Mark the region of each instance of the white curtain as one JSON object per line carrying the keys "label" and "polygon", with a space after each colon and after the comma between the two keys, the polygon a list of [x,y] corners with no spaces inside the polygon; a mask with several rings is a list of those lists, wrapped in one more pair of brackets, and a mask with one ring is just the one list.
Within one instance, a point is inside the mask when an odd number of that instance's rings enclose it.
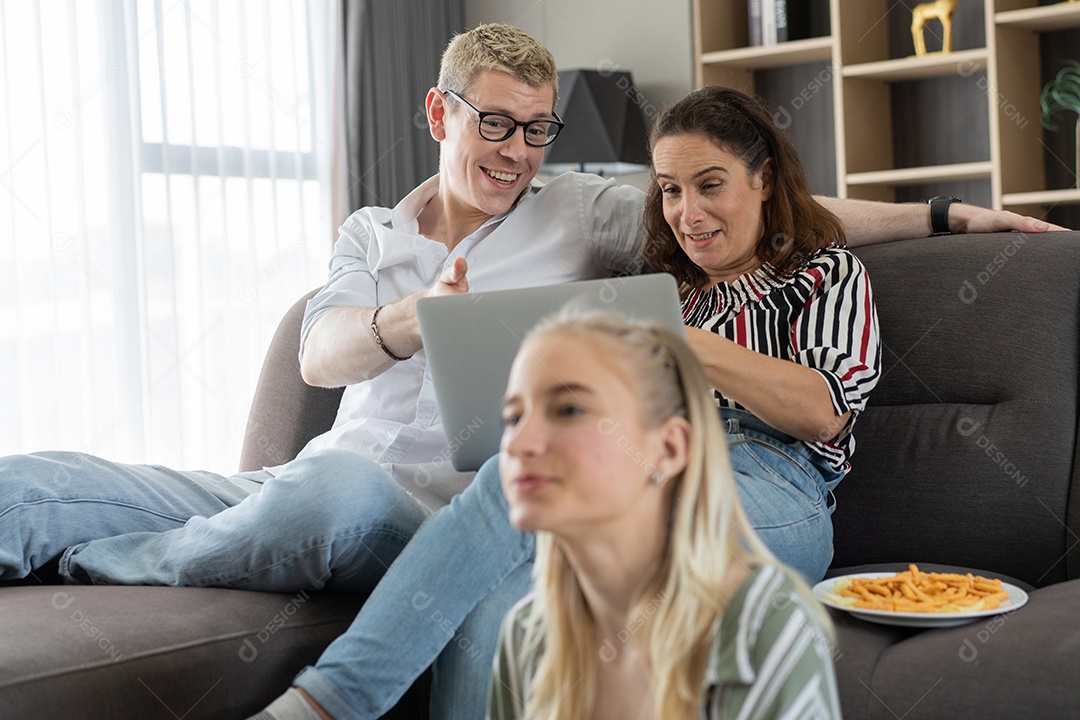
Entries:
{"label": "white curtain", "polygon": [[329,0],[215,1],[186,0],[0,0],[0,454],[56,449],[78,450],[121,461],[235,472],[247,414],[265,349],[281,315],[298,296],[322,283],[338,220],[331,212],[331,83],[334,19]]}

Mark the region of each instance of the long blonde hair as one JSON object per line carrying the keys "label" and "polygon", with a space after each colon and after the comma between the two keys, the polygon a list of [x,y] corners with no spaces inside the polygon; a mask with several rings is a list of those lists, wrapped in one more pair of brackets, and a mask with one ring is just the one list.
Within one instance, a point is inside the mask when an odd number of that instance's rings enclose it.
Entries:
{"label": "long blonde hair", "polygon": [[[748,567],[777,562],[751,528],[740,505],[716,403],[698,360],[683,340],[661,325],[631,321],[609,313],[569,310],[542,323],[532,333],[571,334],[608,341],[637,377],[643,425],[653,429],[675,414],[686,418],[692,427],[687,467],[673,479],[666,548],[655,576],[636,600],[628,617],[643,619],[657,718],[696,717],[709,643],[705,643],[736,589],[726,579],[733,564]],[[525,647],[530,653],[543,644],[525,703],[529,719],[586,720],[595,698],[599,641],[583,593],[565,553],[549,532],[538,533],[532,612],[526,622]],[[805,584],[797,581],[802,596],[811,598]],[[620,649],[608,639],[604,645],[611,653]],[[828,619],[821,610],[819,620],[828,629]]]}

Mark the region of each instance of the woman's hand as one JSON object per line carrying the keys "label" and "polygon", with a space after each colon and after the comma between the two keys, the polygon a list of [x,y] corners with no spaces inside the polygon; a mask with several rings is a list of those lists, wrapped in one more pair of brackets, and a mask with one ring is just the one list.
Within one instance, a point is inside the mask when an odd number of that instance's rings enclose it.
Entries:
{"label": "woman's hand", "polygon": [[778,359],[750,350],[712,332],[694,327],[686,327],[687,342],[704,367],[707,380],[712,386],[771,426],[800,440],[824,442],[833,439],[849,421],[850,411],[839,416],[835,413],[825,380],[814,370],[790,361]]}

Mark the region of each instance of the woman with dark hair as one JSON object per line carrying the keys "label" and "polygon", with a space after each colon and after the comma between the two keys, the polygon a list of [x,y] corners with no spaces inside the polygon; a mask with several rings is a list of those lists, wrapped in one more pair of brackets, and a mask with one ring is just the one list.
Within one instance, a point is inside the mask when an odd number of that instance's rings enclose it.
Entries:
{"label": "woman with dark hair", "polygon": [[650,138],[654,181],[648,189],[644,221],[647,229],[646,264],[652,270],[672,273],[680,283],[688,341],[703,364],[728,428],[736,477],[745,509],[762,539],[780,558],[814,581],[822,577],[832,558],[831,492],[847,471],[854,444],[851,429],[879,375],[880,353],[876,318],[869,281],[861,263],[845,247],[841,222],[815,201],[807,185],[803,168],[791,141],[776,127],[763,102],[730,88],[710,87],[693,91],[660,116]]}
{"label": "woman with dark hair", "polygon": [[[802,163],[790,139],[777,128],[761,100],[729,88],[707,87],[692,92],[662,115],[653,130],[650,144],[655,161],[656,145],[665,139],[681,136],[707,141],[738,157],[748,174],[754,176],[766,174],[772,185],[761,207],[761,237],[756,239],[755,256],[785,274],[794,270],[802,259],[823,248],[844,245],[844,229],[839,219],[816,201],[807,184]],[[645,257],[654,271],[668,272],[694,286],[703,284],[707,278],[706,270],[696,264],[677,242],[675,232],[669,224],[664,209],[665,189],[661,183],[653,182],[647,191],[644,222],[649,238]],[[671,147],[664,141],[661,153]]]}

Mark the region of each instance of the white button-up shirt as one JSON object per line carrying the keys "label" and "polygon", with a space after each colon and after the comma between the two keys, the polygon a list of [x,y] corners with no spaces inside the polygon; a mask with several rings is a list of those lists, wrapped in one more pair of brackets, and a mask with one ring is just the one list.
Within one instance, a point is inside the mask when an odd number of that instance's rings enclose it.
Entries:
{"label": "white button-up shirt", "polygon": [[[506,214],[491,218],[450,252],[445,245],[420,235],[417,216],[439,190],[439,176],[432,177],[408,195],[393,210],[375,207],[358,210],[344,222],[331,260],[329,280],[323,289],[308,303],[302,329],[302,346],[313,323],[332,307],[378,307],[435,284],[445,268],[459,256],[467,259],[470,290],[487,291],[559,283],[638,271],[645,238],[641,221],[644,197],[640,190],[587,174],[567,173],[544,185],[536,182]],[[299,456],[330,448],[350,449],[380,463],[399,483],[432,509],[441,507],[466,486],[474,475],[453,470],[425,354],[422,349],[407,361],[398,362],[377,377],[346,387],[333,428],[310,441]]]}

